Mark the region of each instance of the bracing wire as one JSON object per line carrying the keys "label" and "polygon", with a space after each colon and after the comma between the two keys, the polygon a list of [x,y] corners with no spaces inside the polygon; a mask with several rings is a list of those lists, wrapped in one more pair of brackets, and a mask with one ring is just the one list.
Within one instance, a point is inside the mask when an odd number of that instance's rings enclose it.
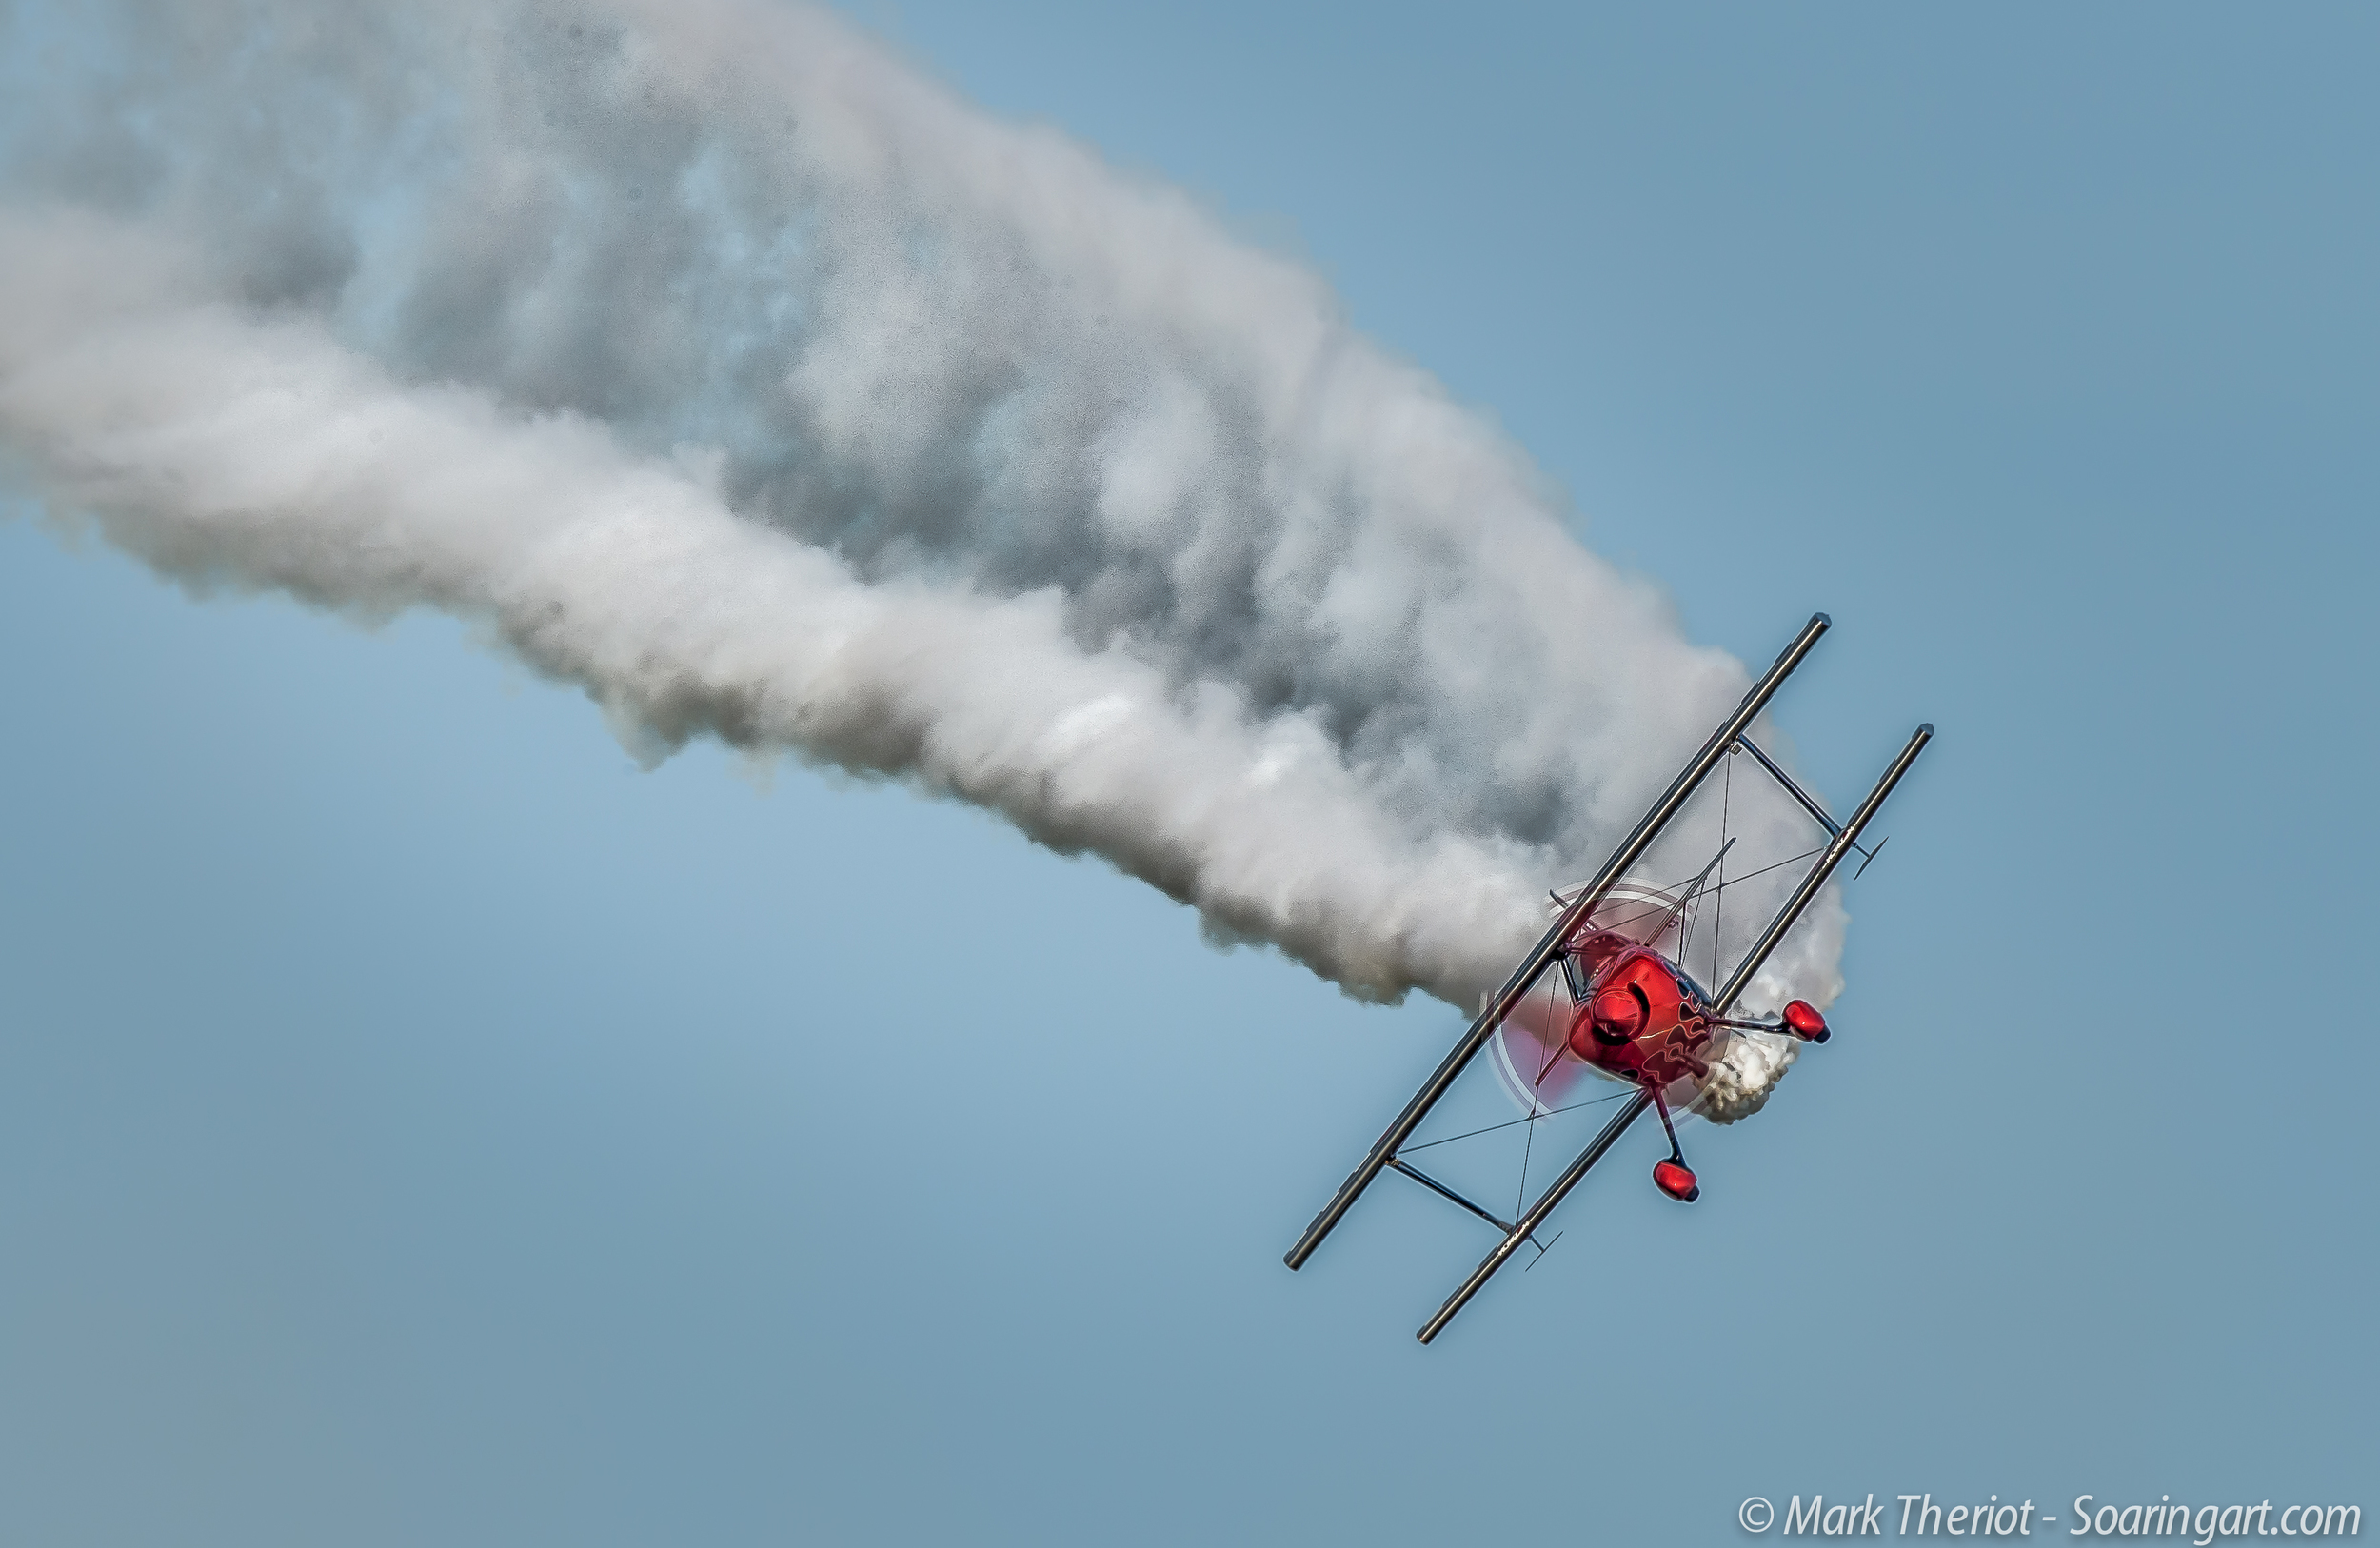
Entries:
{"label": "bracing wire", "polygon": [[1718,965],[1723,927],[1724,862],[1728,844],[1729,817],[1732,804],[1732,771],[1735,752],[1731,744],[1724,765],[1723,782],[1721,846],[1718,863],[1720,882],[1712,894],[1714,916],[1711,945],[1712,959],[1711,980],[1715,984],[1721,982]]}
{"label": "bracing wire", "polygon": [[1512,1120],[1442,1139],[1400,1147],[1399,1155],[1476,1137],[1524,1123],[1533,1123],[1540,1119],[1553,1117],[1633,1095],[1633,1088],[1618,1091],[1518,1119]]}

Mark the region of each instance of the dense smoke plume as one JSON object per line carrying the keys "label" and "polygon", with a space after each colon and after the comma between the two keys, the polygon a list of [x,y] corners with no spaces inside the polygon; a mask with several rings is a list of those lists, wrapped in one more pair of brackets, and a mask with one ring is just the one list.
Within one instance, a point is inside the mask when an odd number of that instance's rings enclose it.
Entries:
{"label": "dense smoke plume", "polygon": [[[332,8],[182,1],[9,11],[0,129],[0,472],[46,506],[193,585],[270,588],[363,617],[427,605],[482,623],[537,668],[584,686],[638,750],[657,755],[698,735],[907,782],[995,809],[1042,843],[1094,854],[1195,905],[1217,939],[1265,941],[1368,999],[1421,988],[1467,1008],[1541,927],[1543,888],[1589,871],[1747,684],[1738,663],[1684,642],[1663,599],[1578,548],[1526,458],[1422,375],[1353,334],[1314,275],[1237,242],[1179,192],[1119,173],[1058,133],[994,123],[824,13],[721,0]],[[1765,973],[1750,1002],[1833,998],[1842,914],[1829,900]],[[1766,788],[1737,782],[1729,819],[1740,854],[1778,859],[1807,846],[1803,823]],[[1691,875],[1716,846],[1718,812],[1706,801],[1656,860],[1660,876]],[[1739,947],[1791,873],[1730,893],[1728,944]]]}

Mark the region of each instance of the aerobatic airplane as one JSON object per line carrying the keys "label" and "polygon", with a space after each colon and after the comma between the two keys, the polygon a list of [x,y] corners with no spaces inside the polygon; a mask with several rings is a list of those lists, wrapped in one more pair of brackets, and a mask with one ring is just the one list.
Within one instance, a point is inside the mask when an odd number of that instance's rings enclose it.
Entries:
{"label": "aerobatic airplane", "polygon": [[[1841,824],[1747,736],[1752,724],[1832,622],[1817,613],[1717,729],[1591,882],[1553,895],[1554,923],[1285,1257],[1291,1270],[1299,1268],[1381,1171],[1393,1169],[1497,1226],[1503,1238],[1417,1335],[1427,1345],[1524,1242],[1529,1244],[1557,1205],[1649,1107],[1659,1114],[1670,1152],[1652,1168],[1656,1187],[1675,1201],[1693,1202],[1701,1187],[1679,1149],[1672,1115],[1703,1100],[1730,1037],[1754,1032],[1783,1034],[1806,1043],[1825,1043],[1831,1033],[1821,1013],[1796,999],[1769,1020],[1735,1016],[1735,1003],[1840,864],[1854,848],[1873,861],[1858,838],[1933,735],[1932,724],[1920,725],[1848,822]],[[1740,752],[1781,786],[1829,836],[1795,890],[1714,994],[1703,989],[1684,967],[1680,925],[1726,854],[1726,844],[1700,876],[1675,892],[1624,880],[1715,768]],[[1580,1078],[1598,1074],[1635,1088],[1618,1113],[1529,1208],[1508,1222],[1421,1170],[1402,1155],[1419,1125],[1478,1054],[1494,1042],[1497,1073],[1532,1119],[1555,1111],[1559,1096]]]}

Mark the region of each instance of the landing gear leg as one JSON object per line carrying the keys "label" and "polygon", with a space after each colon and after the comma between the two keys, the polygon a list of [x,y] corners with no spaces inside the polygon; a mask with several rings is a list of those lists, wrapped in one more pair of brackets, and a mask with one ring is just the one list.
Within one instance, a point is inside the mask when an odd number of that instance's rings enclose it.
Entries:
{"label": "landing gear leg", "polygon": [[1654,1103],[1671,1145],[1671,1157],[1657,1162],[1652,1171],[1656,1184],[1666,1196],[1682,1202],[1694,1202],[1699,1196],[1698,1181],[1694,1172],[1685,1164],[1660,1086],[1648,1082],[1644,1087]]}

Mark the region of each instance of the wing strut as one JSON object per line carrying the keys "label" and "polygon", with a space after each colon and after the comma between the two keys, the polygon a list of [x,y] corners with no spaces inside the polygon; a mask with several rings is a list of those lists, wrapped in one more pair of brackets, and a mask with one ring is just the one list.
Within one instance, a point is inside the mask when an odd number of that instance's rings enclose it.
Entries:
{"label": "wing strut", "polygon": [[1795,781],[1747,736],[1737,738],[1736,746],[1751,755],[1763,768],[1831,836],[1838,835],[1842,830],[1820,803]]}
{"label": "wing strut", "polygon": [[1921,724],[1845,826],[1834,838],[1814,866],[1740,963],[1715,1001],[1714,1009],[1724,1016],[1851,849],[1856,847],[1860,834],[1932,738],[1934,729],[1931,724]]}
{"label": "wing strut", "polygon": [[[1934,734],[1930,723],[1919,727],[1846,825],[1837,834],[1737,967],[1715,1001],[1715,1009],[1723,1017],[1814,899]],[[1517,1221],[1509,1233],[1416,1336],[1427,1345],[1534,1232],[1619,1137],[1653,1103],[1650,1092],[1640,1090],[1533,1206]]]}
{"label": "wing strut", "polygon": [[1391,1157],[1387,1165],[1505,1232],[1512,1231],[1513,1225],[1397,1157]]}
{"label": "wing strut", "polygon": [[[1832,623],[1826,614],[1817,612],[1707,742],[1592,882],[1577,896],[1375,1145],[1284,1258],[1289,1268],[1298,1270],[1369,1186],[1558,953],[1564,943],[1616,882],[1635,864],[1734,744],[1742,735]],[[1638,1108],[1631,1107],[1624,1116],[1631,1121]]]}

